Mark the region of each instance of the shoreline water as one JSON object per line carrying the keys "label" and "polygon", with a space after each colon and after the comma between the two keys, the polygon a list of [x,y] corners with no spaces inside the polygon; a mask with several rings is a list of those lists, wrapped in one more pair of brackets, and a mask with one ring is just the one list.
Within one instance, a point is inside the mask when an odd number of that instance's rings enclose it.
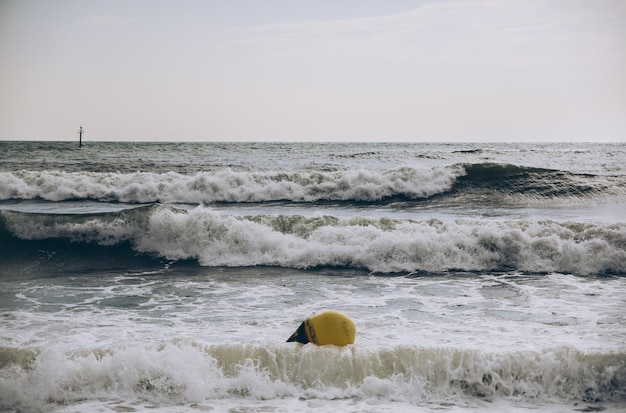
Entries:
{"label": "shoreline water", "polygon": [[[161,411],[405,411],[486,412],[538,410],[552,412],[592,411],[619,412],[626,406],[626,282],[625,145],[465,144],[91,144],[76,151],[64,143],[1,143],[0,168],[0,389],[1,411]],[[284,343],[302,320],[327,308],[347,313],[357,324],[356,344],[343,348]]]}

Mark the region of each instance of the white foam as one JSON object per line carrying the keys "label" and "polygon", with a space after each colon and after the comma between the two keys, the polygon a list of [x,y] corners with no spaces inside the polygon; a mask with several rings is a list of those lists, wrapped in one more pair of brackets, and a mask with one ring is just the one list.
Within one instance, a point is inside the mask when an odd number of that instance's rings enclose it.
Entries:
{"label": "white foam", "polygon": [[138,251],[156,254],[170,260],[195,259],[203,266],[244,266],[269,265],[304,269],[325,266],[360,268],[382,273],[407,272],[485,271],[521,271],[535,273],[563,272],[583,275],[598,274],[626,274],[626,252],[623,247],[626,236],[626,224],[616,224],[518,220],[514,221],[467,219],[441,221],[436,219],[423,220],[357,217],[340,219],[332,216],[262,216],[243,217],[224,214],[209,208],[197,207],[187,211],[165,207],[151,207],[144,209],[123,211],[118,215],[71,217],[26,216],[5,211],[7,228],[18,238],[28,239],[64,238],[78,242],[96,242],[102,245],[113,245],[130,240]]}
{"label": "white foam", "polygon": [[[451,270],[475,271],[512,269],[531,272],[569,272],[577,274],[587,274],[611,272],[626,273],[626,254],[620,240],[626,239],[626,226],[617,224],[607,225],[543,222],[509,222],[470,220],[443,222],[436,220],[422,221],[354,218],[341,220],[319,218],[291,220],[284,224],[275,220],[249,220],[221,214],[212,210],[199,207],[186,214],[162,208],[151,216],[149,230],[137,239],[138,250],[155,252],[170,259],[196,258],[202,265],[224,266],[274,265],[301,268],[325,266],[340,266],[362,268],[378,272],[446,271]],[[265,223],[280,229],[268,228]]]}
{"label": "white foam", "polygon": [[390,343],[406,346],[443,346],[475,350],[494,348],[503,351],[529,351],[556,346],[570,347],[589,352],[619,351],[623,346],[625,316],[622,311],[626,283],[623,278],[601,279],[552,274],[545,276],[482,276],[478,275],[410,278],[404,277],[372,277],[329,270],[322,272],[298,272],[286,269],[251,268],[247,269],[198,269],[201,275],[187,276],[184,272],[168,271],[162,274],[136,275],[131,278],[106,276],[58,277],[43,284],[38,280],[22,283],[5,292],[8,296],[16,292],[21,309],[2,321],[11,345],[44,347],[49,343],[61,343],[65,349],[112,347],[121,341],[142,342],[169,341],[173,337],[215,344],[244,343],[259,345],[284,342],[305,318],[325,309],[335,309],[350,315],[357,325],[357,344],[369,349],[386,348]]}
{"label": "white foam", "polygon": [[238,172],[228,169],[212,172],[200,172],[193,175],[186,175],[172,172],[164,173],[138,172],[129,174],[84,172],[72,173],[57,171],[37,171],[0,172],[0,181],[4,183],[0,189],[0,200],[39,198],[52,201],[79,199],[142,203],[158,202],[171,203],[258,202],[281,200],[308,202],[323,200],[358,201],[375,201],[394,196],[403,196],[411,198],[424,198],[444,191],[450,188],[458,175],[464,172],[459,168],[402,167],[383,171],[362,169],[339,172],[304,172],[298,173],[276,172]]}
{"label": "white foam", "polygon": [[[17,406],[25,411],[46,411],[61,404],[98,411],[126,399],[128,405],[194,411],[194,406],[275,406],[285,402],[314,412],[346,407],[346,411],[413,406],[436,409],[446,402],[459,411],[500,411],[511,404],[550,411],[554,406],[594,399],[624,403],[623,384],[626,379],[623,349],[625,317],[622,310],[626,284],[623,278],[606,279],[555,274],[544,276],[483,276],[373,277],[358,273],[332,271],[306,272],[272,268],[204,269],[196,267],[189,275],[184,268],[157,274],[131,275],[92,274],[28,280],[3,291],[7,298],[18,292],[19,310],[3,313],[2,336],[0,386],[0,409]],[[357,325],[357,344],[345,348],[305,346],[284,342],[304,318],[325,309],[336,309],[349,315]]]}
{"label": "white foam", "polygon": [[384,403],[432,404],[446,400],[450,401],[487,400],[505,398],[544,402],[612,398],[617,401],[625,396],[618,383],[624,379],[625,367],[618,359],[624,355],[598,355],[590,357],[567,348],[530,353],[498,353],[413,347],[395,347],[374,351],[355,346],[339,347],[289,344],[267,346],[235,345],[206,346],[193,342],[175,341],[149,345],[143,344],[117,345],[113,348],[87,349],[67,352],[56,346],[44,348],[37,356],[31,367],[0,378],[0,390],[4,396],[0,406],[5,408],[13,406],[32,411],[46,410],[52,404],[64,404],[96,399],[107,400],[139,400],[156,404],[206,404],[213,400],[228,399],[231,405],[238,400],[316,399],[324,405],[333,400],[378,401]]}

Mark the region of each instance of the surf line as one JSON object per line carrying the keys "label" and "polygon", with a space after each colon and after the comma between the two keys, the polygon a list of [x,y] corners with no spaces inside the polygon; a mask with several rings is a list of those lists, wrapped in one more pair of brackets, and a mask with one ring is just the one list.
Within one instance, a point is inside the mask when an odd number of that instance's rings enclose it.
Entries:
{"label": "surf line", "polygon": [[339,346],[343,346],[355,343],[356,327],[354,323],[348,316],[336,311],[327,311],[317,315],[307,318],[289,338],[286,342],[312,343],[321,346],[331,344]]}

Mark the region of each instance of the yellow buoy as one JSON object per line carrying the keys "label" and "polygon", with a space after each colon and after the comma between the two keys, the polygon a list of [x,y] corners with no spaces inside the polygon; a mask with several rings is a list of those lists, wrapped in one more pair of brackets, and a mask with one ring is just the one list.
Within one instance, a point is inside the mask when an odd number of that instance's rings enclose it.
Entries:
{"label": "yellow buoy", "polygon": [[311,317],[307,318],[289,338],[286,342],[297,342],[305,344],[310,342],[319,345],[333,344],[339,346],[343,346],[354,343],[355,339],[356,329],[354,322],[348,316],[336,311],[327,311]]}

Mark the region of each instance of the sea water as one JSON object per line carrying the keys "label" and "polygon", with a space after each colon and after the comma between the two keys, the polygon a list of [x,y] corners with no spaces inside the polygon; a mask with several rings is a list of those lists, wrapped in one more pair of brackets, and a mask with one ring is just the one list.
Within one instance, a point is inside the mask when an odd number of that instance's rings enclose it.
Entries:
{"label": "sea water", "polygon": [[[75,144],[56,142],[0,142],[0,411],[39,412],[365,411],[378,412],[623,411],[626,405],[626,144],[518,144],[90,143],[79,150]],[[356,344],[344,347],[305,345],[284,342],[305,318],[329,309],[345,312],[357,325]]]}

